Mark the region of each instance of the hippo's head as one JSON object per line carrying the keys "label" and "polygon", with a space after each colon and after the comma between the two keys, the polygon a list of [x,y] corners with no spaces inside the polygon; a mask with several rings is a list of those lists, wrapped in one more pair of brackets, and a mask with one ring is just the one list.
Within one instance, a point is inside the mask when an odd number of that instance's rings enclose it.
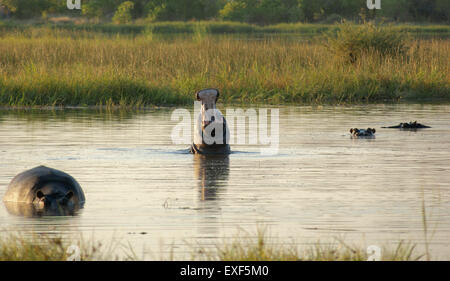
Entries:
{"label": "hippo's head", "polygon": [[404,123],[400,123],[400,128],[406,128],[404,129],[413,128],[418,128],[420,124],[417,123],[417,121],[413,121],[415,122]]}
{"label": "hippo's head", "polygon": [[219,92],[218,90],[213,88],[208,88],[210,89],[205,89],[200,91],[196,93],[196,99],[202,103],[201,107],[202,125],[202,129],[206,128],[209,124],[215,121],[216,109],[216,103],[219,97]]}
{"label": "hippo's head", "polygon": [[351,127],[350,132],[353,136],[373,136],[375,134],[376,130],[374,128],[360,129],[356,128],[352,128]]}
{"label": "hippo's head", "polygon": [[65,187],[64,184],[56,182],[52,183],[47,183],[42,186],[36,190],[35,195],[33,202],[36,208],[42,210],[53,212],[60,212],[62,209],[67,210],[72,210],[75,205],[74,198],[74,192],[68,188]]}
{"label": "hippo's head", "polygon": [[216,103],[219,97],[219,90],[212,88],[201,90],[196,93],[196,98],[201,104],[200,112],[198,113],[198,117],[195,123],[195,130],[194,141],[190,151],[195,154],[230,154],[229,139],[230,135],[226,120],[222,113],[216,107]]}

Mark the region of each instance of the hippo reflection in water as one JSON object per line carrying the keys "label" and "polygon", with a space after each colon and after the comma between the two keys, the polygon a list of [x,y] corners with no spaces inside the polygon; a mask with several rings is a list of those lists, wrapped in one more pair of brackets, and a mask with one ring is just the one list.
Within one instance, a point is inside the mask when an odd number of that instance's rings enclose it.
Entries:
{"label": "hippo reflection in water", "polygon": [[71,176],[61,171],[43,166],[40,166],[21,173],[16,176],[10,183],[3,199],[5,205],[9,212],[16,215],[31,216],[51,216],[74,215],[76,211],[83,207],[85,202],[85,196],[78,182]]}
{"label": "hippo reflection in water", "polygon": [[200,189],[201,201],[212,201],[217,199],[217,192],[220,191],[220,188],[225,186],[228,180],[229,172],[229,155],[207,155],[195,154],[194,157],[194,173],[198,183]]}
{"label": "hippo reflection in water", "polygon": [[352,136],[353,137],[359,137],[374,138],[376,130],[373,128],[362,129],[353,128],[349,130],[351,131],[350,132]]}
{"label": "hippo reflection in water", "polygon": [[381,127],[384,128],[390,128],[407,129],[416,129],[427,128],[431,128],[431,127],[421,124],[416,121],[412,122],[406,123],[400,123],[399,125],[386,127]]}
{"label": "hippo reflection in water", "polygon": [[216,89],[205,89],[196,93],[196,99],[201,102],[201,111],[195,123],[194,142],[190,148],[190,152],[194,154],[213,155],[225,155],[230,154],[229,137],[229,129],[225,118],[220,111],[216,107],[216,103],[219,97],[219,91]]}

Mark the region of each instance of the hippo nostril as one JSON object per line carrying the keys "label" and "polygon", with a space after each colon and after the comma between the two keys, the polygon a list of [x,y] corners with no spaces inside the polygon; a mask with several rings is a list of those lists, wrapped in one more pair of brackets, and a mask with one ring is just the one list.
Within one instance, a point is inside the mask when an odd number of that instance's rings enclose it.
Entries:
{"label": "hippo nostril", "polygon": [[38,192],[37,190],[36,197],[40,199],[44,198],[44,195],[42,191],[40,189]]}

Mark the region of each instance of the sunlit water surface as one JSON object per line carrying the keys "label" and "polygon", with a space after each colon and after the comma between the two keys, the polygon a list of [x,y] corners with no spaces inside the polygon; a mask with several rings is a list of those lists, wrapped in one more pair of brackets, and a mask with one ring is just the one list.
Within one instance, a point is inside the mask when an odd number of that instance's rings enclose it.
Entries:
{"label": "sunlit water surface", "polygon": [[[139,259],[169,259],[172,251],[175,259],[190,258],[190,254],[198,248],[215,247],[241,231],[241,236],[255,235],[257,227],[264,227],[280,243],[294,243],[303,248],[318,242],[332,242],[336,237],[349,243],[362,246],[375,245],[394,247],[401,240],[418,243],[418,254],[428,246],[432,259],[450,259],[450,105],[372,105],[344,107],[280,107],[280,143],[278,155],[260,155],[260,145],[235,145],[228,159],[201,160],[186,152],[187,145],[172,144],[171,133],[178,121],[171,121],[172,109],[157,109],[131,112],[117,111],[110,112],[82,109],[58,110],[0,111],[0,198],[4,195],[9,182],[18,173],[39,165],[44,165],[62,170],[74,176],[84,189],[87,201],[84,208],[77,216],[28,218],[11,214],[0,203],[0,226],[4,233],[19,232],[68,236],[81,234],[98,240],[117,239],[132,246]],[[433,127],[415,132],[380,128],[415,120]],[[376,139],[351,139],[348,130],[353,127],[377,129]]]}

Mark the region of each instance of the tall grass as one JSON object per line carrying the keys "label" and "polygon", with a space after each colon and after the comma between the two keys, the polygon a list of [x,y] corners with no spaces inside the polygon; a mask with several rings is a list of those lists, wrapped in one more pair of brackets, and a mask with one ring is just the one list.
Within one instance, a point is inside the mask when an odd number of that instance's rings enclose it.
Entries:
{"label": "tall grass", "polygon": [[[369,256],[366,247],[351,245],[340,239],[336,239],[330,243],[315,243],[308,246],[300,247],[287,243],[280,243],[264,229],[258,229],[256,236],[242,231],[230,240],[226,240],[214,248],[205,249],[200,247],[193,249],[191,253],[191,260],[210,261],[366,261]],[[73,237],[69,239],[56,236],[12,234],[7,235],[3,234],[0,238],[0,261],[60,261],[73,260],[73,254],[78,253],[80,258],[74,260],[91,261],[130,260],[138,260],[135,250],[128,244],[120,242],[116,239],[106,244],[92,238],[87,239],[80,234],[80,238]],[[393,247],[381,247],[380,260],[397,261],[408,261],[421,259],[423,255],[418,254],[414,244],[401,241]],[[175,259],[172,252],[169,257],[162,257],[162,259],[171,261]],[[77,246],[78,252],[69,250],[73,246]],[[147,259],[144,255],[141,259]]]}
{"label": "tall grass", "polygon": [[155,29],[150,28],[143,34],[132,37],[119,34],[113,35],[89,31],[75,31],[42,27],[0,32],[0,106],[114,105],[139,107],[143,106],[185,104],[192,102],[194,92],[200,88],[215,87],[222,91],[221,100],[225,102],[310,103],[355,103],[412,100],[450,100],[449,66],[450,56],[448,39],[423,40],[410,40],[408,51],[400,56],[380,56],[377,51],[367,54],[350,66],[333,56],[323,41],[306,42],[287,37],[274,37],[261,40],[251,40],[233,36],[219,36],[211,34],[211,30],[199,24],[192,36],[177,36],[167,39],[155,35]]}
{"label": "tall grass", "polygon": [[[0,261],[55,261],[78,260],[84,261],[103,260],[135,260],[136,256],[132,249],[127,245],[122,244],[119,240],[114,239],[106,244],[91,238],[86,238],[80,235],[79,237],[65,238],[60,236],[38,235],[34,234],[28,235],[24,233],[16,233],[12,234],[2,234],[0,237]],[[77,250],[69,249],[74,246]]]}
{"label": "tall grass", "polygon": [[[302,247],[297,246],[295,242],[289,243],[282,243],[269,234],[265,228],[258,228],[255,234],[245,232],[241,230],[236,236],[223,242],[212,249],[201,249],[194,252],[193,259],[220,261],[367,261],[370,255],[367,251],[367,247],[347,244],[343,239],[336,238],[326,243],[318,242]],[[421,259],[424,255],[418,254],[416,250],[416,245],[408,242],[400,241],[394,246],[385,246],[381,247],[380,260],[389,261],[409,261]]]}

